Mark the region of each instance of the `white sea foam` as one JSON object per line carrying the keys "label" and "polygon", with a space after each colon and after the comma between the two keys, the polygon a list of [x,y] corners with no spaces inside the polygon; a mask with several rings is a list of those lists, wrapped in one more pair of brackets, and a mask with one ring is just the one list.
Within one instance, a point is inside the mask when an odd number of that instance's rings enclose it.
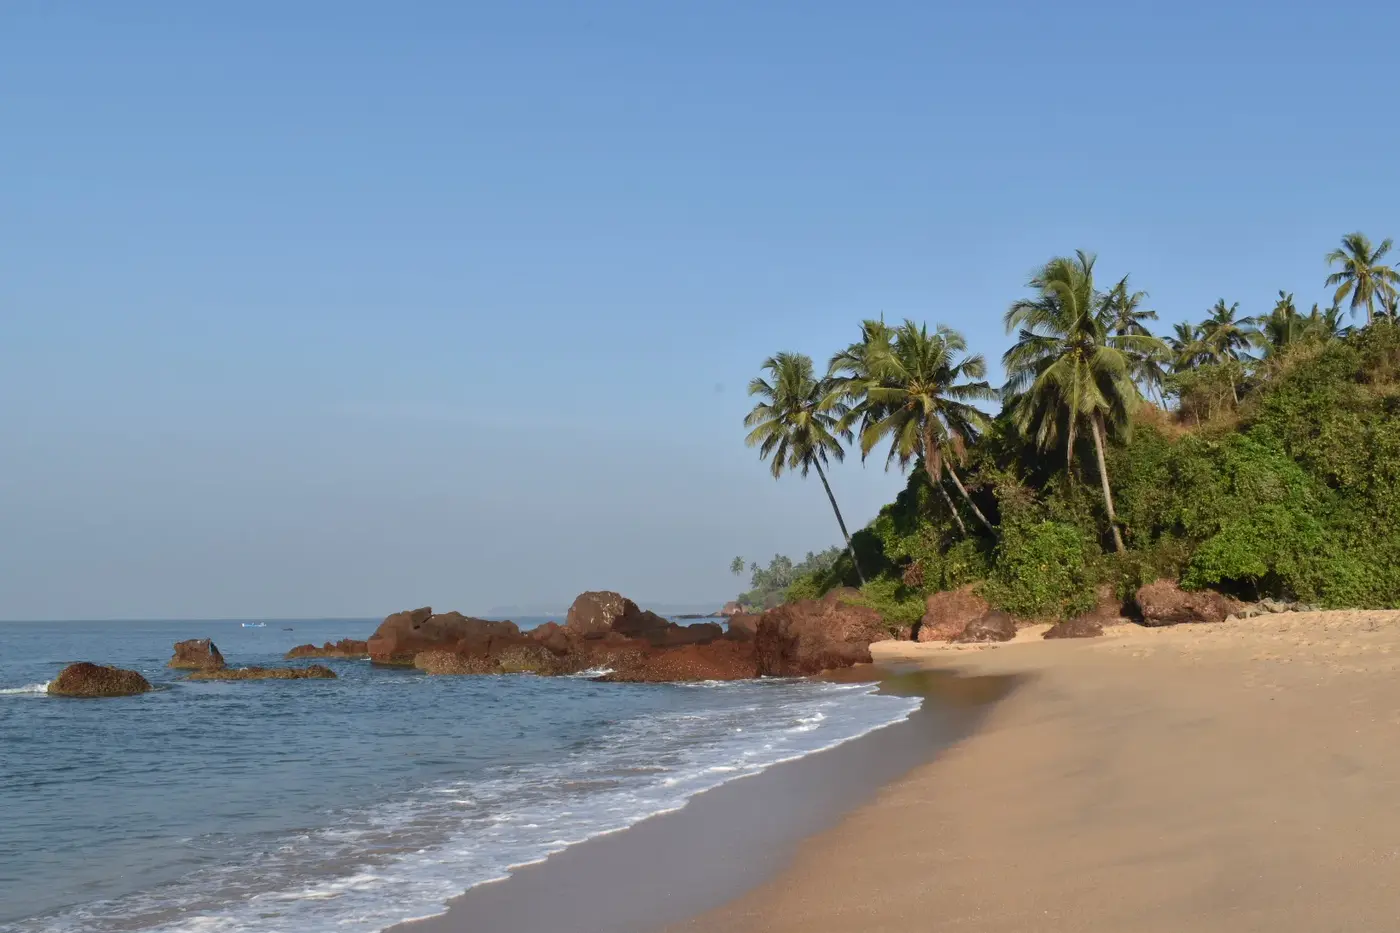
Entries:
{"label": "white sea foam", "polygon": [[46,694],[49,682],[42,683],[10,688],[0,688],[0,696],[18,696],[27,695]]}
{"label": "white sea foam", "polygon": [[468,888],[504,878],[511,869],[540,861],[570,845],[626,828],[646,818],[680,808],[693,796],[718,785],[840,744],[906,718],[920,704],[917,699],[877,694],[873,685],[796,682],[754,684],[705,684],[705,690],[732,691],[714,708],[687,703],[684,708],[618,722],[580,748],[555,760],[517,767],[503,765],[466,780],[445,782],[360,810],[341,812],[330,825],[281,838],[233,863],[201,869],[172,884],[0,928],[0,933],[109,933],[120,929],[155,933],[369,933],[396,923],[442,912],[446,901]]}

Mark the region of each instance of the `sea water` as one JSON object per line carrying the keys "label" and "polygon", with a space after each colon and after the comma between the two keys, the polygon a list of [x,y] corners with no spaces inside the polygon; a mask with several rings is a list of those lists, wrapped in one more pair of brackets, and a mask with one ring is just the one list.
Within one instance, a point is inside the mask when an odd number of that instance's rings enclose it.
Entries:
{"label": "sea water", "polygon": [[[373,621],[269,622],[265,628],[244,628],[237,622],[0,623],[0,932],[197,931],[201,933],[369,931],[443,911],[447,899],[574,844],[682,806],[694,794],[784,761],[831,747],[909,716],[919,700],[876,693],[872,685],[780,680],[684,685],[605,684],[582,677],[430,677],[415,671],[377,668],[363,661],[325,661],[339,675],[336,681],[187,682],[164,666],[175,640],[212,636],[231,666],[283,664],[280,656],[295,644],[369,635]],[[68,662],[88,660],[139,670],[158,689],[139,697],[87,701],[47,697],[43,688]]]}

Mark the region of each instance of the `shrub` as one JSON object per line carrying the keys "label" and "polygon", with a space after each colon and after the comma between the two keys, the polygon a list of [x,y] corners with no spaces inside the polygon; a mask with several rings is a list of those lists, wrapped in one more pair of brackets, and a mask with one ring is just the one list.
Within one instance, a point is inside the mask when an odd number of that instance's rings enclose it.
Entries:
{"label": "shrub", "polygon": [[1095,602],[1095,580],[1088,558],[1091,549],[1080,528],[1061,522],[1046,520],[1035,522],[1011,522],[1002,525],[1002,539],[996,550],[994,568],[982,592],[990,603],[1015,615],[1027,618],[1069,617],[1091,609]]}

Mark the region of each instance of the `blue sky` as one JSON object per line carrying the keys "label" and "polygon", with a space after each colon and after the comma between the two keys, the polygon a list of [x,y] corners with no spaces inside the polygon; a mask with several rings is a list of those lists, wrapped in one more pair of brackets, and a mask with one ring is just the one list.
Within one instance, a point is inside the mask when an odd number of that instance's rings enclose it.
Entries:
{"label": "blue sky", "polygon": [[[1000,317],[1037,263],[1080,246],[1098,252],[1103,279],[1130,272],[1166,322],[1198,316],[1220,296],[1256,314],[1284,287],[1304,309],[1324,296],[1325,254],[1346,231],[1400,234],[1400,134],[1392,117],[1400,75],[1400,16],[1390,4],[1216,3],[564,3],[15,3],[0,5],[0,618],[375,615],[415,604],[482,612],[494,606],[562,607],[582,588],[616,588],[642,601],[708,603],[733,595],[728,559],[817,550],[839,537],[816,479],[774,481],[743,442],[744,386],[768,353],[791,348],[824,359],[872,315],[955,325],[994,363],[1007,345]],[[903,479],[855,461],[835,470],[832,483],[851,523],[867,522]]]}

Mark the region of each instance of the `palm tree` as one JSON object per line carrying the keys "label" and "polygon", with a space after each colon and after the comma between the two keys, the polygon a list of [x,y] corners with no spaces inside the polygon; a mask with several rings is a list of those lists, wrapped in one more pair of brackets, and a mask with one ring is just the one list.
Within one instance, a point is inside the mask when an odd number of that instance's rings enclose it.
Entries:
{"label": "palm tree", "polygon": [[1164,341],[1170,352],[1170,365],[1173,372],[1178,373],[1191,369],[1200,364],[1204,359],[1206,352],[1202,343],[1199,326],[1188,322],[1178,322],[1173,325],[1173,335]]}
{"label": "palm tree", "polygon": [[1094,440],[1103,497],[1116,549],[1125,549],[1116,517],[1104,449],[1108,429],[1125,430],[1132,410],[1142,398],[1131,374],[1134,354],[1159,354],[1166,349],[1158,338],[1136,334],[1114,334],[1112,310],[1093,286],[1094,257],[1081,250],[1074,257],[1055,257],[1032,277],[1029,284],[1037,296],[1016,301],[1004,316],[1008,332],[1018,332],[1017,342],[1002,358],[1009,377],[1003,394],[1015,426],[1045,450],[1064,440],[1067,468],[1072,468],[1074,445],[1080,429],[1087,426]]}
{"label": "palm tree", "polygon": [[745,559],[741,556],[737,556],[731,561],[730,568],[730,572],[736,576],[742,576],[745,569]]}
{"label": "palm tree", "polygon": [[[1222,297],[1209,311],[1209,317],[1200,324],[1201,341],[1208,359],[1219,366],[1239,362],[1241,355],[1240,351],[1252,344],[1254,329],[1250,318],[1236,319],[1238,302],[1228,306]],[[1238,388],[1232,370],[1229,374],[1229,380],[1235,402],[1239,402]]]}
{"label": "palm tree", "polygon": [[1326,258],[1328,265],[1340,265],[1340,270],[1330,275],[1325,282],[1328,287],[1336,287],[1333,303],[1338,305],[1350,295],[1350,305],[1353,316],[1362,305],[1366,308],[1368,326],[1373,320],[1378,299],[1383,305],[1387,297],[1395,293],[1400,282],[1400,274],[1389,266],[1381,264],[1381,259],[1392,249],[1393,241],[1387,237],[1374,251],[1368,238],[1359,231],[1343,236],[1341,247],[1329,253]]}
{"label": "palm tree", "polygon": [[1270,313],[1251,319],[1250,323],[1256,328],[1248,337],[1266,358],[1273,358],[1289,346],[1303,339],[1308,333],[1308,319],[1298,314],[1292,294],[1279,290],[1279,299]]}
{"label": "palm tree", "polygon": [[1351,332],[1351,328],[1343,324],[1341,308],[1335,303],[1324,311],[1315,302],[1310,313],[1305,320],[1305,332],[1307,336],[1325,341],[1345,338]]}
{"label": "palm tree", "polygon": [[955,471],[970,444],[986,425],[986,416],[970,402],[995,399],[998,395],[985,380],[986,364],[980,355],[966,356],[966,342],[960,333],[941,326],[931,335],[926,326],[907,320],[891,333],[891,339],[864,359],[866,374],[859,387],[864,400],[852,412],[863,420],[860,441],[864,456],[885,438],[891,439],[887,463],[898,461],[904,467],[917,457],[922,458],[929,483],[940,493],[963,534],[967,528],[942,483],[945,471],[979,522],[991,532],[994,528],[972,499]]}
{"label": "palm tree", "polygon": [[749,446],[758,446],[761,459],[771,459],[771,472],[776,479],[785,471],[798,470],[804,478],[813,467],[820,478],[836,517],[861,584],[865,583],[848,531],[822,466],[832,459],[842,461],[845,451],[842,441],[851,440],[851,431],[843,424],[849,408],[826,380],[815,377],[811,358],[803,354],[780,353],[764,361],[763,368],[770,378],[755,377],[748,386],[748,395],[761,398],[745,419],[745,426],[751,429],[745,440]]}
{"label": "palm tree", "polygon": [[[1143,308],[1142,304],[1148,296],[1145,291],[1129,292],[1128,276],[1124,276],[1116,285],[1107,292],[1103,299],[1112,320],[1110,327],[1115,336],[1151,336],[1151,332],[1144,322],[1158,319],[1157,311]],[[1135,380],[1150,393],[1155,392],[1159,402],[1163,401],[1162,389],[1165,379],[1162,364],[1163,356],[1159,354],[1134,354],[1132,369]]]}

